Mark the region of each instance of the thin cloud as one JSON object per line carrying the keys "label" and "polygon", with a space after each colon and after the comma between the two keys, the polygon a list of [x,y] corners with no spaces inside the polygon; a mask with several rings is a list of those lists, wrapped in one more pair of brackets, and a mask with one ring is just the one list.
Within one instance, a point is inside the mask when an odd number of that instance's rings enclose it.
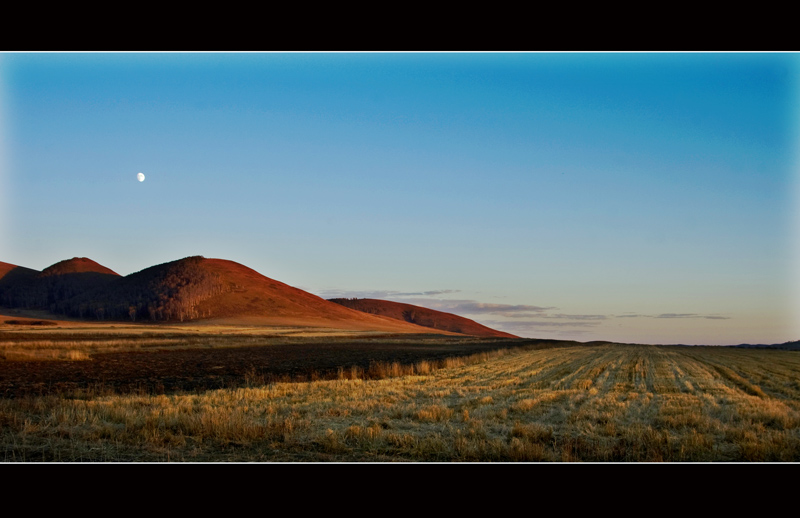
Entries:
{"label": "thin cloud", "polygon": [[550,319],[569,320],[587,321],[588,320],[594,321],[599,320],[606,320],[611,317],[607,315],[589,314],[559,314],[537,313],[517,313],[515,314],[503,314],[503,316],[516,319],[529,318],[537,319],[540,318]]}
{"label": "thin cloud", "polygon": [[599,321],[542,321],[538,320],[518,321],[493,321],[482,321],[481,323],[495,329],[511,333],[523,337],[571,337],[573,338],[586,335],[597,332],[596,327],[603,323]]}
{"label": "thin cloud", "polygon": [[594,321],[562,322],[532,321],[485,321],[485,325],[497,328],[524,329],[535,328],[548,328],[552,327],[559,328],[564,328],[568,327],[573,328],[577,328],[594,327],[600,325],[600,322]]}
{"label": "thin cloud", "polygon": [[422,306],[440,311],[458,314],[476,315],[491,314],[510,316],[515,316],[520,313],[527,317],[538,315],[544,312],[559,308],[530,305],[518,305],[486,303],[470,299],[455,299],[419,298],[423,297],[432,297],[460,292],[460,290],[433,290],[421,292],[404,292],[384,290],[360,291],[327,290],[321,292],[320,296],[327,299],[334,298],[366,298],[381,299]]}
{"label": "thin cloud", "polygon": [[[594,326],[611,318],[699,319],[728,320],[732,318],[716,314],[680,313],[663,313],[656,315],[629,313],[614,315],[549,313],[560,308],[549,306],[523,305],[488,303],[470,299],[442,299],[433,297],[458,293],[462,290],[444,289],[413,292],[404,292],[388,290],[357,291],[337,290],[323,290],[319,296],[327,299],[334,298],[362,298],[381,299],[421,306],[436,310],[464,316],[469,315],[495,315],[514,320],[489,322],[482,319],[481,323],[501,329],[524,329],[568,327]],[[566,322],[551,322],[554,320]]]}
{"label": "thin cloud", "polygon": [[717,319],[721,320],[730,319],[730,317],[726,317],[717,315],[703,315],[694,313],[684,314],[670,313],[666,313],[655,316],[654,318],[692,318],[713,319]]}
{"label": "thin cloud", "polygon": [[319,292],[319,296],[326,299],[335,298],[361,298],[384,299],[391,299],[404,297],[421,296],[425,297],[457,293],[462,290],[451,290],[433,290],[421,292],[403,292],[387,290],[358,291],[346,290],[324,290]]}
{"label": "thin cloud", "polygon": [[404,293],[400,292],[391,294],[393,296],[399,297],[414,296],[433,296],[460,292],[462,290],[430,290],[432,291],[416,292],[410,292]]}
{"label": "thin cloud", "polygon": [[501,314],[525,312],[539,313],[558,308],[552,307],[545,307],[529,305],[515,305],[501,304],[483,303],[475,301],[466,301],[458,304],[454,306],[454,310],[470,314]]}
{"label": "thin cloud", "polygon": [[596,314],[551,314],[553,315],[547,314],[549,315],[542,315],[542,317],[547,318],[559,319],[580,320],[604,320],[608,319],[608,315]]}
{"label": "thin cloud", "polygon": [[647,318],[670,319],[678,319],[689,318],[702,319],[725,320],[732,319],[729,317],[712,314],[708,315],[693,313],[663,313],[658,315],[628,314],[614,315],[615,318]]}

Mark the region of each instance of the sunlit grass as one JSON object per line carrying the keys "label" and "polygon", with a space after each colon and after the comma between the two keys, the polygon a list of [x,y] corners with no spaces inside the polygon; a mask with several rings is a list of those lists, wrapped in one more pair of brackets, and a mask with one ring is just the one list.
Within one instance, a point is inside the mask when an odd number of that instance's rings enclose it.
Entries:
{"label": "sunlit grass", "polygon": [[[465,337],[450,337],[439,335],[392,335],[385,333],[355,332],[298,327],[281,327],[265,326],[249,328],[244,326],[188,326],[181,327],[157,326],[102,326],[93,325],[82,328],[23,329],[12,329],[0,327],[0,361],[89,360],[94,354],[154,350],[229,348],[272,345],[289,345],[297,343],[331,343],[357,341],[361,343],[378,342],[389,347],[395,342],[424,341],[434,344],[449,343],[464,343],[474,340],[485,342],[493,340]],[[394,374],[374,371],[371,376],[400,375],[399,371]],[[375,369],[399,367],[376,365]]]}

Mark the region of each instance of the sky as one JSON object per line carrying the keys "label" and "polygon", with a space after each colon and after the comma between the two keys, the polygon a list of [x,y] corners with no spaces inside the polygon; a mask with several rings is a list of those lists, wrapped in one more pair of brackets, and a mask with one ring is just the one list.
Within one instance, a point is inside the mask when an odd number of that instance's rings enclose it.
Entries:
{"label": "sky", "polygon": [[63,259],[86,256],[123,275],[192,255],[234,260],[272,278],[324,297],[386,298],[455,313],[489,326],[526,337],[670,344],[780,343],[799,339],[800,231],[798,164],[798,54],[790,53],[487,53],[0,53],[0,261],[40,270]]}

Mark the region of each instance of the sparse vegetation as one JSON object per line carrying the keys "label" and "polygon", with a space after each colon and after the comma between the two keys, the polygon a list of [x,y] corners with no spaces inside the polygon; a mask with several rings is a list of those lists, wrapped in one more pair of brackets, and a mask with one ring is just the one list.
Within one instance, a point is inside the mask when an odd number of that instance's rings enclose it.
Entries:
{"label": "sparse vegetation", "polygon": [[254,374],[246,386],[192,393],[154,394],[114,394],[88,391],[0,400],[1,458],[5,461],[605,461],[778,461],[800,461],[800,356],[792,351],[606,344],[540,349],[508,349],[434,362],[376,364],[367,369],[341,367],[335,380],[265,383]]}

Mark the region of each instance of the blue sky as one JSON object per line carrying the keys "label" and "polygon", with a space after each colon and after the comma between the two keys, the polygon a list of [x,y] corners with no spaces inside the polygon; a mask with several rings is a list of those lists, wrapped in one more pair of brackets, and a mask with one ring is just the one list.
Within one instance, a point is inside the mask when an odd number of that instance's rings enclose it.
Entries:
{"label": "blue sky", "polygon": [[39,269],[72,256],[87,256],[123,275],[189,255],[226,258],[245,264],[263,274],[322,296],[379,296],[451,311],[523,336],[660,343],[774,343],[800,338],[794,319],[796,283],[797,54],[719,53],[320,53],[6,53],[0,55],[2,166],[0,260]]}

